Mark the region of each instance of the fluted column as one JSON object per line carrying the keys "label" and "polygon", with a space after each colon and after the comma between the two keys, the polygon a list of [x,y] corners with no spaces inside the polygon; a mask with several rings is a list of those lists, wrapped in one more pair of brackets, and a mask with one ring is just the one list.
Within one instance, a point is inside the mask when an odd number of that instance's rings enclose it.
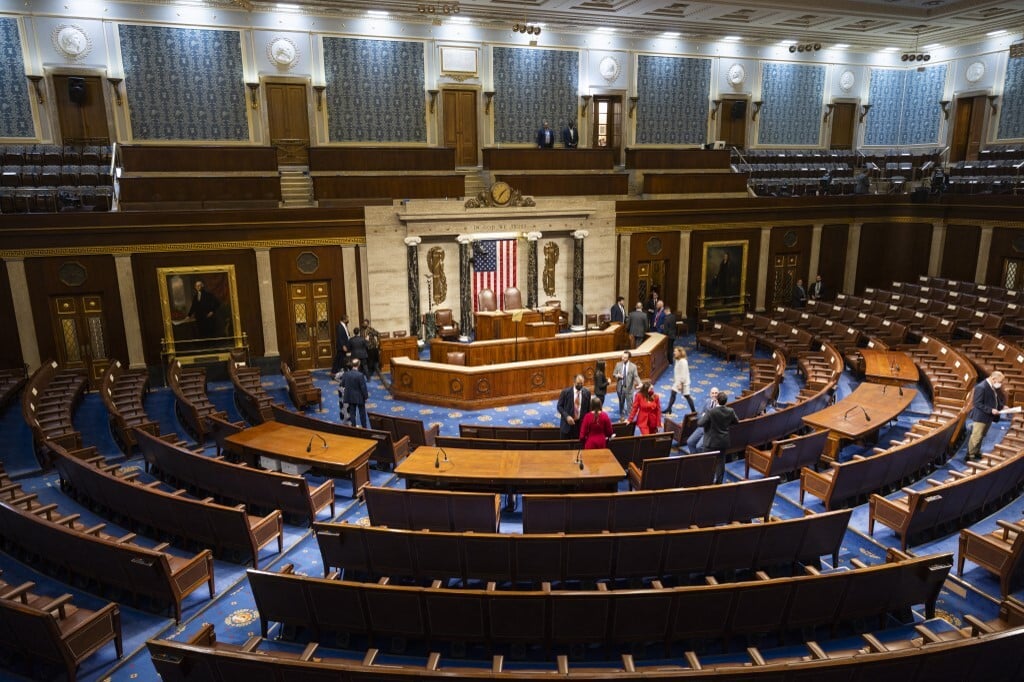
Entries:
{"label": "fluted column", "polygon": [[589,232],[585,230],[576,230],[571,234],[574,240],[573,277],[573,296],[572,325],[576,327],[585,326],[585,319],[582,312],[584,304],[584,240],[589,236]]}
{"label": "fluted column", "polygon": [[472,301],[471,275],[472,236],[460,235],[456,238],[459,245],[459,281],[460,323],[463,333],[468,336],[474,333],[474,323]]}
{"label": "fluted column", "polygon": [[859,256],[862,223],[858,222],[850,225],[848,236],[843,286],[842,292],[850,295],[854,294],[857,276],[857,271]]}
{"label": "fluted column", "polygon": [[115,255],[114,258],[117,277],[127,346],[129,367],[133,369],[145,368],[146,364],[143,348],[143,343],[137,303],[131,259],[130,255]]}
{"label": "fluted column", "polygon": [[264,339],[264,358],[279,357],[280,353],[276,322],[276,314],[274,306],[272,267],[268,247],[254,248],[256,259],[263,335]]}
{"label": "fluted column", "polygon": [[408,276],[407,281],[409,301],[408,303],[410,327],[410,334],[414,336],[420,336],[420,293],[418,271],[418,247],[422,240],[419,236],[405,237],[404,242],[407,248],[407,262]]}
{"label": "fluted column", "polygon": [[543,233],[534,231],[527,233],[526,236],[529,244],[527,266],[527,307],[533,309],[538,307],[538,243]]}
{"label": "fluted column", "polygon": [[34,319],[26,272],[23,258],[5,258],[10,288],[10,293],[13,303],[22,357],[30,372],[36,370],[41,364],[37,337],[35,331]]}

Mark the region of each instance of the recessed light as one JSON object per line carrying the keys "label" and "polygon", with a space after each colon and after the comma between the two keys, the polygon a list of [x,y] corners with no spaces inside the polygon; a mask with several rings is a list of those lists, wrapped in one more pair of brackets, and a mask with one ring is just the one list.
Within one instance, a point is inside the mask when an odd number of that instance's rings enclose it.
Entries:
{"label": "recessed light", "polygon": [[299,5],[288,3],[276,3],[275,9],[285,11],[298,11],[301,9]]}
{"label": "recessed light", "polygon": [[939,43],[935,43],[926,45],[921,49],[928,51],[937,50],[943,48],[943,45]]}
{"label": "recessed light", "polygon": [[1007,32],[1008,31],[1000,29],[1002,30],[997,30],[986,33],[989,37],[993,37],[1003,35],[1007,33]]}
{"label": "recessed light", "polygon": [[388,17],[389,15],[388,11],[376,10],[368,10],[366,15],[373,17]]}
{"label": "recessed light", "polygon": [[455,24],[470,24],[471,22],[470,18],[461,16],[456,17],[449,18],[449,22]]}
{"label": "recessed light", "polygon": [[595,31],[601,33],[612,33],[616,32],[616,28],[606,27],[599,27],[595,29]]}
{"label": "recessed light", "polygon": [[798,41],[794,40],[783,40],[779,42],[779,45],[784,46],[788,46],[797,44]]}
{"label": "recessed light", "polygon": [[837,43],[839,44],[835,44],[831,47],[834,49],[847,49],[851,46],[849,44],[841,43]]}
{"label": "recessed light", "polygon": [[668,38],[675,38],[681,36],[680,32],[667,31],[660,33],[661,37]]}
{"label": "recessed light", "polygon": [[899,48],[895,47],[886,47],[881,50],[882,52],[889,53],[895,52],[899,51]]}
{"label": "recessed light", "polygon": [[726,42],[737,42],[742,40],[742,37],[738,36],[726,36],[721,39]]}

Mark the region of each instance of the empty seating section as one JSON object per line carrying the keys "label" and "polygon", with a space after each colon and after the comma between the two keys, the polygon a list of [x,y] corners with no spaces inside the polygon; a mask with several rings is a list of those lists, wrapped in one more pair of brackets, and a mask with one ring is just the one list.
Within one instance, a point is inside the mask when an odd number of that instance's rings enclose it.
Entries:
{"label": "empty seating section", "polygon": [[310,523],[315,520],[318,512],[329,506],[332,518],[335,510],[334,482],[331,478],[314,488],[304,477],[259,469],[229,462],[220,457],[209,457],[192,451],[166,439],[143,432],[136,434],[139,447],[148,467],[175,484],[183,484],[221,500],[249,505],[259,509],[278,510],[307,519]]}
{"label": "empty seating section", "polygon": [[312,375],[309,370],[292,371],[287,363],[281,362],[281,371],[286,380],[290,398],[297,409],[302,410],[315,405],[320,411],[322,408],[322,400],[321,389],[314,385]]}
{"label": "empty seating section", "polygon": [[[557,440],[561,438],[559,426],[497,426],[459,423],[459,437],[468,438],[502,439],[511,440]],[[615,422],[612,427],[616,438],[635,435],[636,427],[635,422]]]}
{"label": "empty seating section", "polygon": [[765,476],[789,476],[805,467],[816,468],[826,445],[828,436],[828,430],[821,430],[802,435],[773,441],[770,448],[762,450],[748,444],[745,450],[745,477],[749,478],[750,470],[753,469]]}
{"label": "empty seating section", "polygon": [[133,431],[137,429],[159,436],[159,426],[147,417],[143,404],[143,393],[148,390],[149,378],[147,369],[133,370],[126,369],[119,360],[114,360],[107,369],[100,390],[102,400],[108,412],[111,432],[122,451],[129,455],[136,443]]}
{"label": "empty seating section", "polygon": [[204,443],[210,431],[209,417],[215,417],[227,421],[227,414],[218,410],[209,399],[207,392],[206,370],[200,367],[184,367],[180,360],[172,359],[168,371],[168,383],[175,397],[175,412],[181,424],[192,438],[199,443]]}
{"label": "empty seating section", "polygon": [[498,531],[500,519],[500,498],[498,494],[387,488],[368,486],[362,489],[371,525],[399,529],[462,532],[466,531],[493,533]]}
{"label": "empty seating section", "polygon": [[275,510],[262,517],[247,513],[244,505],[230,506],[218,504],[209,499],[186,498],[183,490],[166,492],[158,488],[159,480],[149,484],[137,483],[138,472],[119,474],[117,465],[107,465],[101,456],[82,459],[55,444],[49,444],[53,452],[56,467],[59,473],[62,489],[126,519],[140,527],[156,530],[180,541],[213,548],[216,554],[231,554],[258,566],[260,550],[276,539],[279,552],[283,550],[283,525],[281,511]]}
{"label": "empty seating section", "polygon": [[44,441],[51,440],[71,449],[82,448],[81,435],[76,431],[72,421],[72,411],[88,388],[88,378],[84,369],[63,368],[55,361],[47,360],[36,370],[28,381],[22,395],[22,414],[32,433],[35,451],[41,466],[48,469],[49,463],[45,457]]}
{"label": "empty seating section", "polygon": [[754,150],[744,151],[741,163],[734,163],[735,168],[749,172],[751,186],[759,196],[797,196],[823,194],[838,195],[854,193],[857,173],[868,172],[876,183],[880,183],[881,191],[895,193],[905,191],[908,182],[925,179],[940,164],[941,149],[912,152],[903,150],[892,150],[870,154],[855,153],[849,150]]}
{"label": "empty seating section", "polygon": [[112,208],[114,197],[111,167],[112,148],[108,146],[95,146],[38,144],[34,145],[0,145],[0,214],[16,213],[94,210],[106,211]]}
{"label": "empty seating section", "polygon": [[440,429],[440,423],[433,423],[429,428],[424,426],[424,422],[412,418],[372,413],[368,413],[369,422],[372,429],[391,432],[393,441],[399,441],[404,437],[408,436],[411,450],[424,445],[433,446]]}
{"label": "empty seating section", "polygon": [[968,560],[997,575],[1000,581],[1000,588],[1004,598],[1019,587],[1024,547],[1024,526],[1020,521],[1012,522],[1000,519],[996,530],[986,534],[980,533],[970,529],[961,530],[959,540],[958,565],[958,575],[962,576],[965,562]]}
{"label": "empty seating section", "polygon": [[578,643],[603,645],[610,651],[621,651],[634,643],[670,644],[698,639],[778,633],[892,615],[902,616],[909,607],[921,604],[929,618],[934,617],[935,601],[952,565],[952,554],[912,558],[890,549],[887,563],[828,573],[810,571],[805,575],[710,585],[611,590],[507,590],[409,586],[341,580],[248,570],[248,578],[261,619],[261,632],[265,637],[271,622],[313,631],[361,635],[372,641],[394,637],[437,644],[452,642],[482,643],[489,646],[523,644],[551,648]]}
{"label": "empty seating section", "polygon": [[592,533],[606,531],[617,532],[679,529],[693,526],[704,527],[736,522],[748,522],[756,518],[769,519],[771,506],[779,479],[774,477],[735,483],[656,491],[637,491],[629,493],[604,493],[557,495],[523,495],[523,533]]}
{"label": "empty seating section", "polygon": [[274,402],[262,385],[260,369],[255,367],[249,367],[229,359],[227,363],[228,373],[234,388],[234,401],[242,416],[251,424],[260,424],[274,418],[271,408]]}
{"label": "empty seating section", "polygon": [[393,467],[406,458],[410,451],[410,443],[408,435],[395,440],[390,431],[385,430],[361,428],[322,420],[312,416],[291,411],[274,404],[271,408],[271,418],[281,423],[333,434],[376,441],[376,445],[369,458],[381,465]]}
{"label": "empty seating section", "polygon": [[639,463],[630,462],[627,470],[630,490],[661,490],[684,487],[704,486],[713,484],[718,460],[722,456],[716,452],[684,456],[645,458]]}
{"label": "empty seating section", "polygon": [[16,586],[0,580],[0,647],[37,659],[64,666],[68,680],[72,682],[76,679],[78,665],[109,642],[114,641],[117,659],[123,655],[120,612],[117,604],[109,603],[94,611],[72,604],[73,595],[66,594],[53,598],[32,592],[36,584],[29,582]]}

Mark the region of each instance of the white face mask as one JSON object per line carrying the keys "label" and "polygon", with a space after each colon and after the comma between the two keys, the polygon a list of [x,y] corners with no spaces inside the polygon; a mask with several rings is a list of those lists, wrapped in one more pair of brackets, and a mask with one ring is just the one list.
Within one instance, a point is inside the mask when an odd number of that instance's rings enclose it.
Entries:
{"label": "white face mask", "polygon": [[993,387],[998,390],[999,389],[1002,387],[1002,383],[1000,382],[993,382]]}

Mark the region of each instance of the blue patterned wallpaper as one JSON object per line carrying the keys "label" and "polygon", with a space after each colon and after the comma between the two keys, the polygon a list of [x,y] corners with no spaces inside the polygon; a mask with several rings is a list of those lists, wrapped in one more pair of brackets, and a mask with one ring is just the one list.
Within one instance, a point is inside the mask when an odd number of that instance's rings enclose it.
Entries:
{"label": "blue patterned wallpaper", "polygon": [[698,58],[682,58],[640,55],[638,61],[637,144],[702,144],[706,142],[709,105],[711,70],[711,60]]}
{"label": "blue patterned wallpaper", "polygon": [[29,99],[28,82],[25,76],[25,68],[19,36],[17,20],[10,18],[0,18],[0,137],[25,138],[35,137],[34,127]]}
{"label": "blue patterned wallpaper", "polygon": [[762,71],[762,99],[764,103],[759,113],[758,143],[765,145],[818,145],[820,140],[825,73],[825,66],[765,62]]}
{"label": "blue patterned wallpaper", "polygon": [[1024,138],[1024,59],[1011,57],[1008,61],[1000,111],[998,139],[1013,139]]}
{"label": "blue patterned wallpaper", "polygon": [[578,91],[579,53],[575,51],[493,47],[494,115],[495,143],[533,143],[543,121],[548,120],[552,129],[556,131],[556,140],[560,140],[561,129],[571,120],[576,120],[579,108]]}
{"label": "blue patterned wallpaper", "polygon": [[247,118],[247,96],[244,79],[239,31],[189,29],[153,26],[119,25],[119,35],[133,138],[137,140],[250,140]]}
{"label": "blue patterned wallpaper", "polygon": [[895,146],[919,144],[937,144],[942,114],[939,102],[942,98],[947,70],[944,64],[919,71],[915,68],[905,69],[872,69],[869,87],[871,108],[866,120],[864,145],[869,146]]}
{"label": "blue patterned wallpaper", "polygon": [[409,41],[367,40],[325,37],[323,41],[329,140],[333,142],[426,142],[425,75],[425,57],[423,43]]}

